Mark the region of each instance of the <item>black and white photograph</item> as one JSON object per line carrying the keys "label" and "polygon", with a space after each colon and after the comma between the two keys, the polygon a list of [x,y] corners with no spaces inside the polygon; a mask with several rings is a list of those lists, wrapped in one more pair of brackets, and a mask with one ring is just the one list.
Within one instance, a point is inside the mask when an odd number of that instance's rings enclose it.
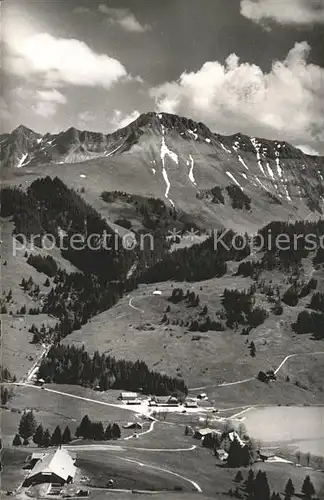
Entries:
{"label": "black and white photograph", "polygon": [[0,497],[21,500],[75,499],[104,500],[324,500],[324,0],[0,0],[0,398]]}

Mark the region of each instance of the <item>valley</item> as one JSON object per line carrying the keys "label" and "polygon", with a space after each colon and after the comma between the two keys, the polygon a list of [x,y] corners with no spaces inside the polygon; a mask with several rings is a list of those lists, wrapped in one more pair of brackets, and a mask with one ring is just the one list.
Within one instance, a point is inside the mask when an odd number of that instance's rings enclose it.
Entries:
{"label": "valley", "polygon": [[[324,291],[323,248],[307,248],[307,234],[323,237],[324,158],[310,156],[284,142],[252,138],[239,134],[227,137],[212,133],[207,127],[176,115],[147,113],[122,130],[107,136],[70,129],[59,134],[42,136],[22,127],[2,137],[4,167],[1,214],[1,327],[2,370],[10,370],[2,375],[2,493],[10,492],[16,498],[48,498],[52,491],[24,485],[26,456],[40,451],[50,454],[61,449],[77,454],[75,485],[66,485],[58,496],[77,495],[77,488],[87,490],[90,498],[129,498],[137,491],[163,499],[229,498],[238,468],[247,477],[249,470],[266,472],[271,490],[282,493],[290,477],[300,492],[305,477],[309,474],[319,499],[323,497],[324,345],[323,341]],[[260,247],[234,245],[269,233],[301,236],[299,245],[283,251],[265,243]],[[35,442],[35,429],[26,439],[21,430],[21,418],[32,413],[43,438],[48,429],[49,441]],[[249,454],[238,466],[230,465],[230,455],[237,444]],[[215,231],[227,231],[227,248],[215,245]],[[87,415],[94,429],[88,434],[78,430]],[[65,442],[56,427],[69,428],[70,438]],[[125,234],[137,243],[131,249],[123,246]],[[152,236],[153,245],[139,245],[143,236]],[[110,425],[117,425],[122,435],[111,437]],[[76,249],[72,243],[79,237],[88,244]],[[113,246],[107,250],[102,236],[108,235]],[[211,442],[195,435],[206,431]],[[124,401],[122,392],[137,394]],[[269,457],[260,459],[265,448]]]}

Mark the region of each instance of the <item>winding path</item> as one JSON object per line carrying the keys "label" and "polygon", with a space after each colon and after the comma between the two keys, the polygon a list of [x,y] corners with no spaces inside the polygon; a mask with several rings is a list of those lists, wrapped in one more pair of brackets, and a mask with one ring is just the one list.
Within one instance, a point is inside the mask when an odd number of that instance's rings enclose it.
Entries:
{"label": "winding path", "polygon": [[133,298],[132,296],[129,300],[129,305],[131,308],[140,312],[143,314],[145,313],[145,311],[137,307],[132,304]]}
{"label": "winding path", "polygon": [[[204,390],[210,388],[214,388],[232,386],[246,383],[255,380],[255,376],[250,378],[244,379],[233,382],[229,382],[215,385],[207,385],[195,388],[188,389],[190,390],[188,391],[193,391]],[[288,355],[287,355],[273,373],[277,374],[288,360],[294,357],[301,356],[324,355],[324,351],[320,351],[316,352],[296,353]]]}
{"label": "winding path", "polygon": [[282,362],[274,372],[276,375],[288,360],[294,357],[300,356],[315,355],[324,355],[324,351],[319,351],[319,352],[301,353],[289,354],[291,355],[286,356],[284,360]]}
{"label": "winding path", "polygon": [[150,468],[156,470],[172,475],[190,483],[199,493],[202,493],[202,490],[198,483],[190,479],[172,471],[156,466],[148,464],[132,459],[120,457],[117,457],[126,462],[134,463],[142,467]]}

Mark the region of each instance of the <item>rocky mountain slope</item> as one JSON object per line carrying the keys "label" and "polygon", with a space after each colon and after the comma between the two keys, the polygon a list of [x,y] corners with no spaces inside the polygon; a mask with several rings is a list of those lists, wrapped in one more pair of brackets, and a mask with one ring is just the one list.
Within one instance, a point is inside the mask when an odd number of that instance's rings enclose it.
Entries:
{"label": "rocky mountain slope", "polygon": [[[85,197],[101,211],[105,212],[108,208],[98,201],[103,190],[119,190],[163,199],[167,204],[196,215],[200,223],[230,226],[237,230],[243,227],[247,230],[253,230],[266,222],[276,219],[301,219],[322,214],[324,199],[324,158],[308,155],[285,142],[254,138],[239,134],[232,136],[223,136],[213,133],[203,124],[179,116],[163,113],[152,113],[143,114],[129,126],[107,135],[71,128],[58,134],[41,136],[22,126],[10,133],[0,136],[1,156],[3,167],[2,178],[9,181],[13,178],[27,178],[32,179],[33,175],[57,175],[73,187],[85,186]],[[228,189],[231,185],[242,191],[252,201],[238,207]],[[222,195],[214,197],[215,190]]]}

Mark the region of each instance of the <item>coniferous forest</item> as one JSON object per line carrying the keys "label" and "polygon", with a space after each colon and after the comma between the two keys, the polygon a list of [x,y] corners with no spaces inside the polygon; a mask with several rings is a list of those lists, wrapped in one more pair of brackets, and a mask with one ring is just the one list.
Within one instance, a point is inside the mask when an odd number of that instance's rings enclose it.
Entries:
{"label": "coniferous forest", "polygon": [[187,394],[188,390],[183,380],[167,376],[154,371],[150,371],[145,362],[139,360],[134,363],[123,359],[117,360],[114,357],[96,352],[91,356],[82,348],[77,348],[74,346],[66,346],[58,345],[51,347],[47,357],[42,363],[38,373],[38,377],[48,382],[82,385],[86,387],[97,388],[103,391],[110,389],[122,389],[134,391],[140,391],[145,394],[166,395],[177,393]]}

